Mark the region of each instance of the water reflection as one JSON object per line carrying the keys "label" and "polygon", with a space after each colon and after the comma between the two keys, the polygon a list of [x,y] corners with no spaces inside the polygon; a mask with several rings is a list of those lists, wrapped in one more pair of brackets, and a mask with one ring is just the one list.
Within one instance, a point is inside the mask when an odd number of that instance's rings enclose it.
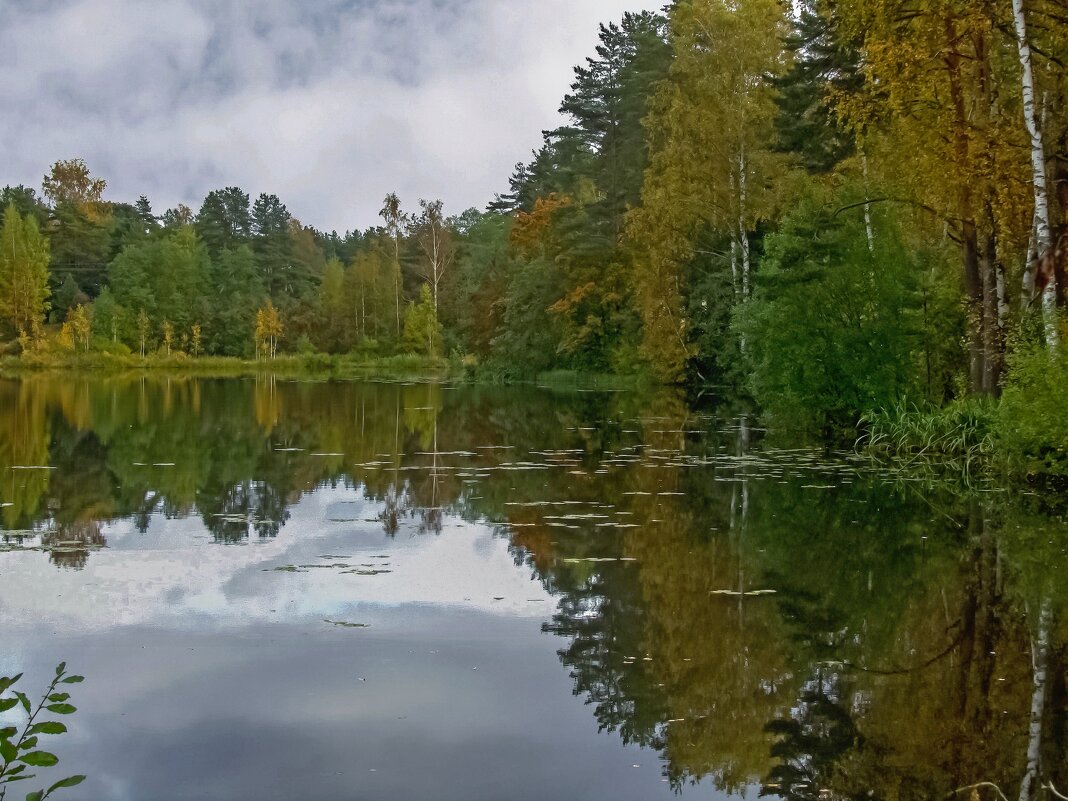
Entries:
{"label": "water reflection", "polygon": [[[354,533],[320,564],[282,563],[255,570],[302,574],[283,579],[345,595],[345,578],[387,579],[399,549],[414,539],[460,542],[454,522],[493,526],[516,568],[537,579],[556,606],[543,615],[542,629],[558,637],[558,657],[601,730],[661,755],[666,789],[686,793],[692,786],[801,799],[940,798],[975,782],[996,782],[1012,797],[1033,772],[1029,795],[1047,781],[1068,786],[1066,751],[1065,525],[1056,498],[916,483],[844,455],[775,448],[741,414],[696,412],[678,394],[638,395],[460,388],[431,384],[312,384],[273,380],[217,381],[170,378],[74,381],[35,376],[0,383],[0,500],[6,550],[40,549],[62,570],[86,569],[103,547],[137,549],[137,540],[108,541],[121,520],[148,539],[157,520],[200,523],[170,547],[203,557],[203,547],[262,544],[305,537],[308,519],[293,517],[304,499],[322,499],[321,520],[359,532],[374,528],[380,553],[353,554]],[[484,603],[535,603],[501,596]]]}

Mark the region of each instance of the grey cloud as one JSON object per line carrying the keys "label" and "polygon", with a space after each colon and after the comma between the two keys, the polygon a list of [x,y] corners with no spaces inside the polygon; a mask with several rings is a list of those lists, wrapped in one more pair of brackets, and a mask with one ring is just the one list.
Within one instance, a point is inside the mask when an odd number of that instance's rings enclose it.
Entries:
{"label": "grey cloud", "polygon": [[418,197],[442,197],[452,213],[488,201],[504,187],[513,164],[539,143],[541,130],[556,124],[556,107],[569,82],[572,66],[594,51],[598,22],[615,20],[625,11],[660,6],[645,0],[413,0],[155,0],[24,0],[0,4],[0,89],[7,111],[0,120],[7,165],[0,182],[36,185],[52,160],[79,156],[109,182],[109,198],[126,200],[147,193],[159,210],[181,201],[196,207],[209,189],[234,183],[252,192],[275,191],[305,223],[342,230],[374,224],[382,195],[397,190],[410,208]]}

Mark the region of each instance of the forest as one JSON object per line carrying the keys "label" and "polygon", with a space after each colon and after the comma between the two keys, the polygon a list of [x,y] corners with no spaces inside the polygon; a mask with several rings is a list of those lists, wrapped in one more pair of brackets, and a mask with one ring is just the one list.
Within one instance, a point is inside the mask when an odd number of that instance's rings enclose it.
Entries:
{"label": "forest", "polygon": [[676,0],[659,13],[631,13],[601,28],[597,55],[578,67],[560,109],[566,124],[550,132],[486,208],[449,215],[439,200],[383,199],[380,224],[367,230],[326,233],[295,219],[279,197],[226,186],[209,193],[199,207],[156,211],[145,196],[128,203],[104,200],[107,183],[78,158],[55,162],[40,187],[6,186],[0,235],[0,325],[8,358],[46,365],[95,352],[145,361],[222,356],[269,360],[283,354],[416,355],[455,362],[482,379],[517,380],[552,371],[640,376],[660,382],[741,390],[751,396],[774,426],[811,431],[867,430],[874,444],[891,451],[982,451],[994,436],[1033,466],[1060,465],[1068,451],[1068,361],[1062,352],[1068,201],[1068,15],[1058,0],[806,0],[791,5],[772,0]]}

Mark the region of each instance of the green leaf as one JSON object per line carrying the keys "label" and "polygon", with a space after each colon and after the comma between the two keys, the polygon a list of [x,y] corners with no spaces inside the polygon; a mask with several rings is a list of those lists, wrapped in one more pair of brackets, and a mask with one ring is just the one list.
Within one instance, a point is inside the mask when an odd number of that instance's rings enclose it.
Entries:
{"label": "green leaf", "polygon": [[41,722],[43,723],[34,724],[27,732],[28,735],[35,735],[39,734],[52,735],[64,734],[68,731],[66,726],[59,722]]}
{"label": "green leaf", "polygon": [[18,698],[11,698],[9,699],[0,699],[0,713],[5,712],[15,707],[18,703]]}
{"label": "green leaf", "polygon": [[31,714],[32,705],[29,698],[24,693],[18,692],[15,694],[25,710],[27,714]]}
{"label": "green leaf", "polygon": [[67,715],[72,714],[77,711],[77,708],[69,704],[63,703],[58,703],[56,704],[51,704],[45,707],[49,711],[61,715]]}
{"label": "green leaf", "polygon": [[26,796],[26,801],[41,801],[44,797],[44,791],[36,791],[31,793]]}
{"label": "green leaf", "polygon": [[0,728],[0,739],[9,739],[18,733],[18,729],[15,727],[6,727],[4,728]]}
{"label": "green leaf", "polygon": [[37,746],[38,742],[38,737],[29,737],[19,745],[19,750],[28,751]]}
{"label": "green leaf", "polygon": [[83,775],[74,775],[66,778],[52,785],[47,791],[46,796],[51,795],[56,789],[71,788],[80,785],[87,777]]}
{"label": "green leaf", "polygon": [[4,692],[20,680],[23,674],[19,674],[13,677],[4,677],[0,678],[0,693]]}
{"label": "green leaf", "polygon": [[16,746],[8,740],[0,741],[0,758],[6,763],[10,763],[16,759],[18,754]]}
{"label": "green leaf", "polygon": [[79,675],[74,675],[63,679],[61,683],[66,684],[76,684],[84,682],[84,677]]}
{"label": "green leaf", "polygon": [[51,753],[40,751],[36,751],[22,756],[18,759],[25,764],[35,767],[50,767],[56,765],[59,761],[57,757]]}
{"label": "green leaf", "polygon": [[66,669],[66,662],[61,662],[56,669],[56,676],[62,676]]}
{"label": "green leaf", "polygon": [[55,693],[48,696],[47,700],[55,703],[62,702],[66,701],[70,699],[70,693]]}

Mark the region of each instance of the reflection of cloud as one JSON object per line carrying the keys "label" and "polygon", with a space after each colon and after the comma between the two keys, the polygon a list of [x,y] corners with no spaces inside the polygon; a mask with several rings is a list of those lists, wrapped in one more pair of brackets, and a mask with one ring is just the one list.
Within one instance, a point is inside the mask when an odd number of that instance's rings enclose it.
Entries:
{"label": "reflection of cloud", "polygon": [[[58,571],[37,552],[0,553],[0,610],[9,626],[35,626],[44,621],[56,626],[89,629],[144,623],[180,627],[203,624],[243,626],[258,620],[290,620],[342,616],[360,604],[374,607],[413,604],[465,607],[503,615],[544,615],[548,598],[540,584],[515,565],[504,540],[494,537],[491,528],[448,518],[441,536],[417,536],[415,521],[406,521],[394,539],[387,538],[375,517],[380,509],[348,489],[322,489],[292,507],[293,516],[277,538],[234,547],[215,544],[198,518],[169,520],[157,515],[144,535],[125,522],[103,526],[110,548],[94,554],[82,572]],[[352,504],[366,510],[368,521],[331,521],[329,512]],[[294,567],[300,572],[278,572],[275,567]],[[300,568],[318,564],[348,567]]]}
{"label": "reflection of cloud", "polygon": [[571,79],[571,67],[593,52],[599,23],[618,19],[624,11],[661,6],[646,0],[543,0],[537,3],[502,0],[255,0],[158,0],[149,4],[135,0],[10,0],[0,6],[0,92],[19,113],[2,117],[0,131],[8,143],[6,181],[37,185],[48,164],[58,158],[81,156],[111,183],[110,198],[130,200],[147,193],[160,207],[182,201],[196,206],[210,188],[236,183],[253,192],[276,191],[297,216],[320,227],[345,229],[373,224],[385,192],[397,190],[411,207],[418,196],[443,197],[451,211],[485,203],[504,187],[512,165],[539,144],[539,131],[556,125],[556,108]]}

